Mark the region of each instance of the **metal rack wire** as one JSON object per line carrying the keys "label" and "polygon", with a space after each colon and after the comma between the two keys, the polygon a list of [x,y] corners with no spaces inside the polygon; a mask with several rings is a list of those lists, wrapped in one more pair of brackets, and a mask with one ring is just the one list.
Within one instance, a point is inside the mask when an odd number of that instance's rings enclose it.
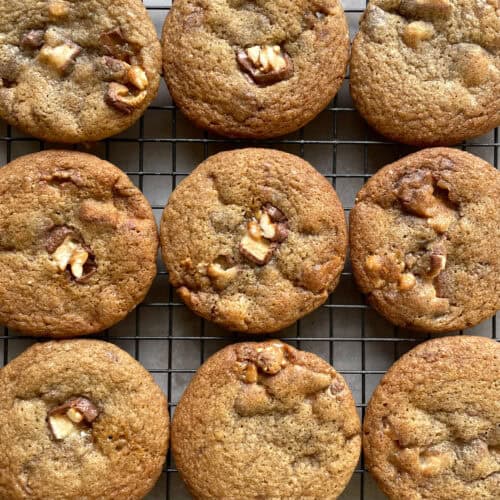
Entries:
{"label": "metal rack wire", "polygon": [[[189,125],[171,102],[165,90],[131,131],[89,147],[90,151],[123,167],[149,199],[158,218],[166,201],[151,186],[156,185],[167,194],[200,161],[218,150],[254,145],[288,150],[311,161],[336,187],[348,214],[356,192],[377,168],[410,152],[411,148],[390,142],[376,135],[366,127],[354,108],[345,85],[338,96],[314,122],[297,133],[283,138],[266,141],[229,140],[198,131]],[[282,333],[280,337],[298,347],[318,353],[335,366],[347,379],[353,390],[361,418],[372,390],[389,365],[408,349],[428,338],[400,330],[389,325],[368,308],[354,286],[351,271],[347,265],[337,289],[322,307]],[[167,393],[171,415],[184,388],[199,365],[214,351],[231,342],[245,340],[242,336],[227,333],[196,317],[182,304],[168,285],[166,272],[160,263],[158,276],[148,297],[124,322],[99,337],[116,343],[127,350],[146,366]],[[21,135],[9,126],[0,125],[0,156],[5,164],[21,154],[51,146]],[[162,478],[149,498],[188,499],[169,453]],[[342,499],[370,499],[383,498],[366,472],[362,459]],[[485,136],[460,146],[484,158],[499,168],[499,128]],[[4,329],[0,339],[0,365],[5,364],[33,341]],[[159,29],[169,9],[169,2],[146,0],[146,6]],[[473,329],[473,333],[497,339],[496,317]],[[355,31],[364,4],[345,10],[352,30]],[[131,160],[116,159],[116,150],[131,148],[135,151]],[[195,160],[186,161],[186,151],[197,151]],[[350,0],[344,0],[344,6],[351,7]]]}

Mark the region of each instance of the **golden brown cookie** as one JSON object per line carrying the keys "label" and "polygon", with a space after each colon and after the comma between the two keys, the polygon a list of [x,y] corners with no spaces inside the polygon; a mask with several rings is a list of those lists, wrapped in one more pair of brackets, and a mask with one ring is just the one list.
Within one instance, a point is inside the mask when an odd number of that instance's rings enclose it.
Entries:
{"label": "golden brown cookie", "polygon": [[57,143],[72,143],[98,140],[118,133],[129,127],[139,118],[156,95],[160,83],[161,50],[155,29],[140,0],[123,0],[119,2],[108,0],[0,0],[0,117],[9,123],[36,137]]}
{"label": "golden brown cookie", "polygon": [[169,272],[170,281],[186,304],[198,314],[228,329],[253,333],[273,332],[288,326],[323,303],[338,283],[345,259],[347,239],[343,209],[331,184],[304,160],[290,154],[268,149],[242,149],[214,155],[200,165],[174,191],[164,212],[161,224],[161,241],[163,257]]}
{"label": "golden brown cookie", "polygon": [[496,0],[371,0],[360,22],[360,29],[353,43],[350,70],[351,95],[357,108],[370,125],[382,134],[394,140],[422,146],[455,144],[466,139],[480,135],[500,125],[500,4]]}
{"label": "golden brown cookie", "polygon": [[35,344],[0,370],[0,496],[3,500],[40,499],[142,499],[154,485],[162,471],[168,444],[169,422],[166,398],[149,373],[136,361],[124,351],[109,343],[95,340],[69,340]]}
{"label": "golden brown cookie", "polygon": [[66,337],[94,333],[109,327],[121,320],[144,298],[155,276],[158,239],[156,225],[151,208],[146,199],[121,170],[107,162],[88,154],[66,151],[45,151],[21,157],[0,169],[0,322],[13,329],[36,336]]}
{"label": "golden brown cookie", "polygon": [[348,483],[358,460],[361,444],[359,419],[352,395],[344,379],[329,365],[316,355],[300,351],[273,339],[267,342],[233,344],[216,353],[200,368],[183,395],[176,410],[172,425],[172,448],[177,468],[194,497],[200,499],[227,498],[337,498]]}
{"label": "golden brown cookie", "polygon": [[393,500],[433,499],[439,500],[474,499],[496,499],[500,497],[500,345],[495,341],[479,337],[459,336],[435,339],[424,343],[413,349],[393,365],[374,392],[366,411],[363,445],[366,465],[384,492]]}
{"label": "golden brown cookie", "polygon": [[358,194],[350,218],[351,257],[354,275],[361,290],[368,295],[368,302],[383,315],[397,325],[418,330],[441,333],[470,327],[493,315],[500,307],[500,173],[480,158],[459,150],[444,148],[434,148],[419,151],[381,169],[366,184]]}
{"label": "golden brown cookie", "polygon": [[335,96],[344,78],[349,54],[349,40],[347,23],[339,0],[264,0],[257,2],[237,0],[176,0],[166,20],[163,32],[163,56],[165,77],[171,94],[178,106],[196,125],[226,136],[259,138],[274,137],[297,130],[315,117]]}

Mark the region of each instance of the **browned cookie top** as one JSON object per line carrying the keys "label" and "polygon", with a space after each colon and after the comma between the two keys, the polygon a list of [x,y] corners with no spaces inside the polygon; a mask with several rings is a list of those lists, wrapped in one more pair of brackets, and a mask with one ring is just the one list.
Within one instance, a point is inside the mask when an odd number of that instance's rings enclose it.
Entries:
{"label": "browned cookie top", "polygon": [[176,0],[166,21],[163,33],[164,72],[170,92],[182,111],[199,126],[227,136],[261,138],[281,135],[296,130],[311,120],[326,106],[336,93],[344,78],[348,57],[349,43],[347,23],[339,0],[264,0],[256,2],[241,0]]}
{"label": "browned cookie top", "polygon": [[364,435],[363,446],[366,465],[384,492],[393,500],[435,499],[440,500],[475,499],[500,499],[500,345],[495,341],[479,337],[456,336],[432,340],[416,347],[394,364],[376,389],[368,406],[364,423]]}
{"label": "browned cookie top", "polygon": [[353,43],[351,63],[351,94],[358,109],[372,127],[392,139],[418,145],[441,145],[454,144],[468,138],[480,135],[500,124],[500,5],[497,0],[371,0],[361,21],[360,30]]}
{"label": "browned cookie top", "polygon": [[109,163],[84,153],[63,151],[46,151],[22,157],[0,169],[0,322],[22,332],[35,335],[68,336],[92,333],[102,330],[118,322],[143,299],[155,275],[158,240],[156,227],[151,208],[145,198],[122,171]]}
{"label": "browned cookie top", "polygon": [[259,343],[243,343],[231,345],[216,353],[200,368],[188,387],[176,409],[172,426],[172,447],[176,464],[182,477],[196,499],[223,498],[302,498],[333,499],[340,495],[352,475],[360,453],[360,423],[351,393],[343,378],[329,365],[314,354],[299,351],[276,340]]}
{"label": "browned cookie top", "polygon": [[163,256],[168,269],[171,282],[182,298],[195,312],[229,329],[257,333],[276,331],[289,325],[324,302],[337,283],[344,263],[346,250],[346,230],[343,209],[330,183],[305,161],[290,154],[268,149],[242,149],[218,154],[203,162],[173,193],[165,210],[161,225],[161,239]]}
{"label": "browned cookie top", "polygon": [[141,1],[135,0],[0,0],[0,117],[30,134],[48,141],[70,143],[99,140],[124,130],[137,120],[157,93],[160,79],[161,51],[155,30]]}
{"label": "browned cookie top", "polygon": [[149,373],[124,351],[109,343],[91,340],[72,340],[35,344],[0,371],[0,499],[7,500],[86,499],[90,500],[141,499],[154,485],[162,470],[168,443],[169,427],[168,411],[166,398]]}
{"label": "browned cookie top", "polygon": [[353,269],[357,282],[371,304],[392,322],[401,326],[439,333],[470,327],[491,316],[500,308],[500,174],[488,163],[468,153],[453,149],[436,148],[419,151],[383,168],[372,177],[358,194],[355,206],[351,213],[350,238]]}

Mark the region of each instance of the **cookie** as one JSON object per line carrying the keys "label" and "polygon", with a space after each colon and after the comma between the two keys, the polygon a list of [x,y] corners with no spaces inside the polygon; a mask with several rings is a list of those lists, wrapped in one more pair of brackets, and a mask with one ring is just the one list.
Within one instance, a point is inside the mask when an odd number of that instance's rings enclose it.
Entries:
{"label": "cookie", "polygon": [[299,351],[277,340],[257,343],[251,342],[230,345],[209,358],[194,376],[176,408],[172,424],[172,448],[177,468],[193,496],[198,499],[227,498],[337,498],[350,480],[358,460],[361,445],[360,424],[352,395],[344,379],[328,364],[316,355]]}
{"label": "cookie", "polygon": [[346,228],[343,209],[331,184],[304,160],[290,154],[274,150],[249,148],[220,153],[211,157],[196,168],[190,176],[181,182],[170,198],[161,222],[161,246],[171,283],[188,306],[198,314],[228,329],[253,333],[264,333],[280,330],[324,303],[339,281],[346,254]]}
{"label": "cookie", "polygon": [[500,125],[500,20],[498,0],[371,0],[360,22],[360,29],[353,43],[350,65],[350,85],[352,98],[359,112],[375,130],[393,140],[420,146],[450,145],[483,134]]}
{"label": "cookie", "polygon": [[229,137],[264,138],[279,136],[297,130],[311,120],[328,105],[338,91],[345,75],[349,49],[348,26],[339,0],[264,0],[257,3],[231,0],[176,0],[166,20],[163,31],[163,55],[164,73],[171,95],[184,114],[198,126]]}
{"label": "cookie", "polygon": [[469,153],[447,148],[435,148],[419,151],[381,169],[366,184],[358,194],[350,218],[350,234],[351,256],[354,276],[363,293],[368,294],[368,302],[379,312],[396,325],[417,330],[440,333],[468,328],[495,314],[500,307],[500,173],[485,161]]}
{"label": "cookie", "polygon": [[494,499],[500,497],[500,405],[500,345],[495,341],[479,337],[457,336],[435,339],[424,343],[413,349],[394,364],[378,385],[367,407],[363,430],[363,447],[366,466],[384,492],[393,500],[432,498],[438,500],[473,499]]}
{"label": "cookie", "polygon": [[0,169],[0,322],[15,330],[37,336],[63,337],[94,333],[109,327],[121,320],[144,298],[155,276],[158,241],[156,225],[151,208],[146,199],[122,171],[105,161],[84,153],[64,151],[45,151],[19,158]]}
{"label": "cookie", "polygon": [[157,93],[160,81],[161,61],[161,48],[154,28],[141,1],[137,0],[123,0],[119,2],[108,0],[1,0],[0,9],[0,117],[27,133],[44,140],[61,143],[96,141],[120,132],[131,126],[144,112]]}
{"label": "cookie", "polygon": [[110,343],[93,340],[69,340],[35,344],[0,370],[0,498],[9,500],[30,498],[43,499],[142,499],[155,484],[162,471],[168,444],[169,426],[168,408],[166,398],[149,373],[127,353]]}

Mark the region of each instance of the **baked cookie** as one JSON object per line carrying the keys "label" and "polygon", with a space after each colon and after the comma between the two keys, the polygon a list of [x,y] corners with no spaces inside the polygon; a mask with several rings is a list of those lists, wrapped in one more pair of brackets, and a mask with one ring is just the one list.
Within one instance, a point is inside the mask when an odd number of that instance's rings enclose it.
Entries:
{"label": "baked cookie", "polygon": [[374,392],[366,411],[363,444],[365,464],[382,489],[391,499],[399,500],[431,498],[438,500],[475,499],[500,499],[500,345],[495,341],[479,337],[458,336],[435,339],[424,343],[413,349],[393,365]]}
{"label": "baked cookie", "polygon": [[162,471],[168,445],[169,421],[166,398],[149,373],[136,361],[124,351],[109,343],[95,340],[69,340],[35,344],[0,370],[0,498],[7,500],[34,498],[39,499],[142,499],[154,485]]}
{"label": "baked cookie", "polygon": [[500,173],[485,161],[468,153],[453,149],[434,148],[417,152],[383,168],[370,179],[358,194],[350,218],[351,259],[355,278],[362,291],[367,294],[369,303],[394,324],[413,329],[437,333],[443,333],[470,327],[493,315],[500,307]]}
{"label": "baked cookie", "polygon": [[0,0],[0,117],[29,134],[51,142],[70,143],[99,140],[125,130],[139,118],[156,95],[159,86],[161,66],[161,49],[153,24],[140,0],[123,0],[119,2],[107,0]]}
{"label": "baked cookie", "polygon": [[351,95],[357,108],[370,125],[380,133],[394,140],[422,146],[455,144],[466,139],[483,134],[500,124],[500,5],[498,0],[371,0],[360,22],[360,29],[353,43],[350,70]]}
{"label": "baked cookie", "polygon": [[338,91],[345,75],[349,51],[348,26],[339,0],[264,0],[257,2],[238,0],[176,0],[166,20],[163,31],[163,50],[164,74],[172,97],[187,117],[200,127],[230,137],[262,138],[279,136],[299,129],[325,108]]}
{"label": "baked cookie", "polygon": [[344,379],[330,365],[314,354],[299,351],[286,344],[274,340],[266,342],[233,344],[216,353],[199,369],[178,404],[172,423],[172,449],[177,467],[193,496],[198,499],[229,498],[337,498],[350,480],[358,460],[361,446],[360,423],[352,395]]}
{"label": "baked cookie", "polygon": [[151,208],[145,198],[122,171],[105,161],[84,153],[64,151],[45,151],[19,158],[0,170],[0,322],[18,331],[37,336],[65,337],[93,333],[103,330],[123,319],[145,296],[155,276],[158,241],[156,225]]}
{"label": "baked cookie", "polygon": [[304,160],[284,152],[265,149],[240,149],[214,155],[200,165],[179,185],[170,198],[161,222],[161,241],[163,257],[169,272],[170,281],[186,304],[198,314],[228,329],[253,333],[266,333],[282,329],[321,305],[337,285],[345,261],[347,238],[343,209],[331,184]]}

